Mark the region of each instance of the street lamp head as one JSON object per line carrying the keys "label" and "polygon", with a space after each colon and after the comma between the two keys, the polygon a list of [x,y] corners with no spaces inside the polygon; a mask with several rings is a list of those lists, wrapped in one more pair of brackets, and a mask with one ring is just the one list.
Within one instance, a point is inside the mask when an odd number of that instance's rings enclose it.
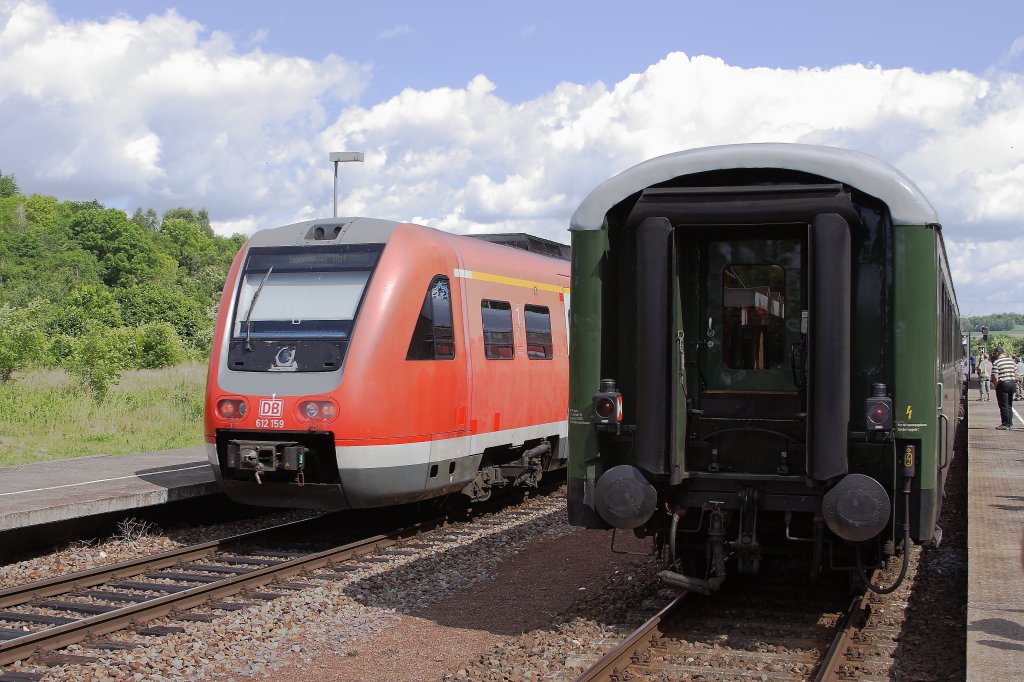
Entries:
{"label": "street lamp head", "polygon": [[329,161],[334,163],[343,162],[364,162],[364,152],[329,152]]}

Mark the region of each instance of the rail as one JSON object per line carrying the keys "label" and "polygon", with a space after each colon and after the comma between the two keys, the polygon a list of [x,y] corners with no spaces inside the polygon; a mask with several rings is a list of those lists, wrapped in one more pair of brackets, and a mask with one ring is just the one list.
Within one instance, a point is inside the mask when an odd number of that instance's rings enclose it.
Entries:
{"label": "rail", "polygon": [[664,635],[663,624],[677,613],[689,592],[681,591],[670,602],[613,649],[606,654],[578,677],[576,682],[612,682],[620,678],[622,671],[631,664],[640,661],[647,650],[657,645],[658,639]]}
{"label": "rail", "polygon": [[[289,523],[139,559],[44,580],[0,591],[0,607],[31,605],[34,601],[137,576],[205,583],[185,586],[170,583],[130,583],[119,588],[137,591],[170,592],[162,595],[145,595],[107,592],[105,599],[113,601],[136,600],[124,606],[67,603],[63,606],[98,606],[103,612],[76,619],[6,611],[0,612],[0,620],[32,622],[57,623],[53,627],[29,632],[0,642],[0,665],[5,665],[44,651],[59,649],[95,636],[110,633],[182,610],[303,572],[342,562],[398,544],[401,540],[444,525],[445,518],[437,518],[328,549],[296,557],[260,560],[244,557],[233,557],[236,566],[189,566],[183,562],[210,557],[217,552],[260,537],[296,527],[311,520]],[[152,572],[172,567],[203,572],[171,575]],[[39,607],[61,611],[62,605],[42,601]],[[273,556],[274,552],[252,551],[253,556]],[[229,573],[215,575],[218,569]],[[222,563],[231,559],[217,558]]]}
{"label": "rail", "polygon": [[[813,682],[834,682],[842,679],[840,668],[844,661],[844,656],[850,645],[855,639],[870,615],[870,592],[866,590],[863,595],[853,598],[843,617],[838,623],[836,636],[817,669]],[[880,571],[875,571],[871,578],[872,582],[878,581]]]}

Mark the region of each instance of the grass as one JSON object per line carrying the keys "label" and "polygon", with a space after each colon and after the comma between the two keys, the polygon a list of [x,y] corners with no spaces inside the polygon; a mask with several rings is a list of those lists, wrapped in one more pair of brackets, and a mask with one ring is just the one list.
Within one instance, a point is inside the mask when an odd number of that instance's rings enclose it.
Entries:
{"label": "grass", "polygon": [[16,373],[11,381],[0,385],[0,467],[99,454],[124,454],[202,445],[202,419],[206,365],[190,362],[169,369],[126,371],[106,399],[98,403],[89,392],[60,370],[39,370]]}

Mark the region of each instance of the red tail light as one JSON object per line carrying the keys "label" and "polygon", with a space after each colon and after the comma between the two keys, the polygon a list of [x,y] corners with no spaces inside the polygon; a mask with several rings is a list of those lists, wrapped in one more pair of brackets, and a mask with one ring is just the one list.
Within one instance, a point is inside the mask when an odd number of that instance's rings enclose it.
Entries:
{"label": "red tail light", "polygon": [[882,383],[874,383],[872,387],[872,394],[866,399],[865,410],[865,429],[869,432],[888,432],[893,430],[892,400],[887,395],[887,387]]}
{"label": "red tail light", "polygon": [[298,408],[299,417],[307,421],[330,421],[334,419],[337,414],[337,407],[333,402],[324,400],[307,400],[299,403]]}
{"label": "red tail light", "polygon": [[887,405],[875,404],[869,411],[869,418],[871,422],[877,425],[882,425],[890,418],[890,411]]}
{"label": "red tail light", "polygon": [[239,420],[245,417],[247,410],[246,404],[243,400],[237,399],[223,399],[217,402],[216,412],[222,419],[229,420]]}
{"label": "red tail light", "polygon": [[614,425],[618,434],[623,417],[622,396],[617,390],[615,381],[611,379],[602,379],[600,383],[600,391],[593,396],[592,403],[593,416],[591,421],[600,428]]}
{"label": "red tail light", "polygon": [[611,397],[601,397],[594,400],[594,410],[601,419],[608,420],[615,414],[616,403]]}

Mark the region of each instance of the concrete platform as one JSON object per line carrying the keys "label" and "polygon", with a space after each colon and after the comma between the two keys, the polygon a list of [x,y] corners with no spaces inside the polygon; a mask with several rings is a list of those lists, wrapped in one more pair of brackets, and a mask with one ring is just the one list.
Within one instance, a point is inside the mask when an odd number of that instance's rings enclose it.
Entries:
{"label": "concrete platform", "polygon": [[170,502],[219,493],[203,446],[119,456],[102,455],[0,468],[0,532],[28,528],[57,522],[163,504]]}
{"label": "concrete platform", "polygon": [[1014,431],[996,430],[1000,420],[993,390],[990,402],[979,402],[975,381],[969,391],[968,472],[968,556],[967,679],[971,681],[1024,679],[1024,531],[1024,421],[1021,417],[1023,405],[1015,402]]}

